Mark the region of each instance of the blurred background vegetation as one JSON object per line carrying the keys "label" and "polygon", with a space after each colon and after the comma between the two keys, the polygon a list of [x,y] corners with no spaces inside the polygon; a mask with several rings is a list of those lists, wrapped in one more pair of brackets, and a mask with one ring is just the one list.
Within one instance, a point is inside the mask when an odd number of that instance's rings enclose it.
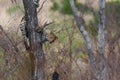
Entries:
{"label": "blurred background vegetation", "polygon": [[[45,59],[46,57],[45,70],[46,80],[51,80],[52,73],[56,70],[60,75],[60,80],[90,80],[94,79],[93,75],[91,71],[87,54],[87,49],[84,41],[77,27],[73,17],[69,2],[68,0],[46,0],[48,1],[44,4],[43,8],[39,14],[38,12],[39,24],[40,25],[42,24],[46,21],[53,21],[55,22],[47,27],[46,32],[52,31],[56,34],[58,38],[54,43],[50,44],[47,41],[44,45]],[[13,3],[12,4],[10,0],[0,0],[0,19],[1,17],[0,23],[3,27],[4,31],[0,30],[0,80],[29,80],[30,72],[30,62],[28,54],[28,52],[26,51],[22,41],[22,37],[19,28],[20,21],[24,14],[24,8],[23,10],[22,0],[17,0],[17,3]],[[108,66],[109,72],[108,77],[109,75],[108,80],[119,80],[120,76],[119,77],[120,67],[119,69],[120,63],[120,42],[119,38],[117,38],[120,28],[119,29],[120,23],[120,1],[118,0],[107,0],[106,7],[106,28],[105,26],[106,34],[106,55]],[[98,16],[99,18],[98,11],[98,0],[94,1],[95,0],[75,0],[75,3],[79,11],[82,15],[80,16],[83,18],[81,21],[85,26],[86,30],[88,31],[93,43],[95,48],[94,52],[97,58],[97,37],[98,23],[99,21]],[[115,43],[110,44],[113,39]],[[111,77],[109,76],[112,75]]]}

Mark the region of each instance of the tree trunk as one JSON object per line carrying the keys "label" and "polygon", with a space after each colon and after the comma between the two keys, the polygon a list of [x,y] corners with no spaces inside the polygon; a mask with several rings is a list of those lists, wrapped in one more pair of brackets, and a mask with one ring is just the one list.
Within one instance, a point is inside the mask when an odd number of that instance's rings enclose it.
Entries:
{"label": "tree trunk", "polygon": [[105,0],[99,0],[99,25],[98,38],[98,45],[99,49],[100,63],[100,70],[99,77],[98,75],[99,80],[106,80],[106,75],[107,77],[106,73],[107,75],[107,69],[106,60],[104,55],[105,51],[105,31],[104,33],[105,25]]}
{"label": "tree trunk", "polygon": [[98,38],[98,43],[99,43],[98,45],[99,49],[100,63],[100,70],[99,67],[97,65],[95,57],[93,53],[93,49],[91,41],[89,36],[87,32],[84,27],[84,25],[81,21],[80,23],[81,19],[82,21],[81,17],[78,16],[81,15],[77,13],[79,13],[75,5],[74,0],[69,0],[73,14],[75,19],[80,32],[81,32],[82,35],[86,43],[88,51],[88,55],[92,69],[93,72],[97,80],[106,80],[107,68],[105,57],[104,55],[105,51],[104,52],[105,48],[105,40],[104,36],[105,36],[104,32],[105,22],[105,0],[99,0],[100,2],[99,1],[100,5],[99,6],[100,8],[99,15],[100,13],[99,17],[100,21],[99,19],[100,23],[99,23]]}
{"label": "tree trunk", "polygon": [[38,23],[37,12],[37,8],[35,4],[34,5],[33,0],[23,0],[23,3],[25,11],[25,15],[26,27],[25,25],[27,33],[28,36],[27,36],[29,40],[30,52],[31,65],[32,69],[31,70],[31,74],[32,80],[44,80],[44,58],[45,60],[43,51],[42,47],[42,43],[39,41],[41,41],[40,36],[43,34],[37,33],[35,30],[37,26],[38,28]]}
{"label": "tree trunk", "polygon": [[78,14],[78,11],[75,5],[74,0],[69,0],[73,14],[75,19],[80,32],[81,32],[82,35],[86,43],[88,51],[88,55],[90,62],[93,72],[95,75],[96,77],[98,73],[97,66],[94,54],[93,53],[93,47],[89,36],[86,30],[85,29],[83,24],[81,24],[83,23],[79,21],[83,20],[78,16],[81,14]]}

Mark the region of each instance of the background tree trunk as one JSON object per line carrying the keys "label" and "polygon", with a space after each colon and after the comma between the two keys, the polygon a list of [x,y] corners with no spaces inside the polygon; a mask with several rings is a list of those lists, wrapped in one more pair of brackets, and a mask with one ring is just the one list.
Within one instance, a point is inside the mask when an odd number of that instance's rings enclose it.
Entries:
{"label": "background tree trunk", "polygon": [[88,51],[88,55],[90,60],[90,63],[92,67],[93,73],[94,71],[94,73],[96,77],[98,73],[97,68],[95,57],[93,53],[93,47],[89,36],[87,32],[84,27],[84,25],[79,21],[83,20],[78,16],[81,14],[78,14],[78,11],[75,5],[75,4],[74,0],[69,0],[73,14],[78,27],[80,32],[81,32],[82,35],[86,43]]}
{"label": "background tree trunk", "polygon": [[105,40],[104,36],[105,36],[104,32],[105,22],[105,0],[99,0],[99,8],[100,6],[99,15],[100,13],[99,18],[99,24],[98,37],[98,41],[99,45],[98,43],[99,50],[100,64],[100,70],[98,66],[97,66],[98,64],[96,62],[95,55],[94,57],[93,50],[94,50],[89,36],[87,32],[84,27],[84,24],[81,22],[79,21],[83,20],[80,18],[83,18],[78,15],[80,15],[75,5],[75,4],[74,0],[69,0],[73,14],[78,27],[80,32],[81,32],[82,35],[86,43],[88,51],[88,55],[92,69],[93,72],[97,80],[106,80],[106,74],[107,74],[106,70],[107,72],[106,68],[107,70],[106,62],[104,54],[105,52],[104,53],[105,47]]}
{"label": "background tree trunk", "polygon": [[99,25],[98,38],[98,45],[99,49],[100,63],[100,72],[99,77],[100,79],[98,80],[106,80],[106,75],[107,77],[106,73],[107,74],[106,70],[107,72],[107,67],[105,57],[104,55],[105,51],[105,31],[104,33],[105,25],[105,0],[99,0]]}

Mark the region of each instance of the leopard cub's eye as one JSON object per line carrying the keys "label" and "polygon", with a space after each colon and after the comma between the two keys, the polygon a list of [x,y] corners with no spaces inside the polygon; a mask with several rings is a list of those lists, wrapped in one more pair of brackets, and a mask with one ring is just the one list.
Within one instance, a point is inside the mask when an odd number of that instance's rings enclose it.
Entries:
{"label": "leopard cub's eye", "polygon": [[52,43],[57,39],[59,38],[52,32],[51,31],[48,35],[48,39],[49,43]]}

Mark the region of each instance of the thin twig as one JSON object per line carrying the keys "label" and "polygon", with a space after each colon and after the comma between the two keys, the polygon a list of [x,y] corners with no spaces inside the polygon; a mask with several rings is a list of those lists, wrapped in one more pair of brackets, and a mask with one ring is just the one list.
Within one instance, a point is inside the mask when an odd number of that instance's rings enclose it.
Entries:
{"label": "thin twig", "polygon": [[44,5],[47,0],[44,0],[41,6],[38,10],[37,13],[39,13],[42,9]]}

